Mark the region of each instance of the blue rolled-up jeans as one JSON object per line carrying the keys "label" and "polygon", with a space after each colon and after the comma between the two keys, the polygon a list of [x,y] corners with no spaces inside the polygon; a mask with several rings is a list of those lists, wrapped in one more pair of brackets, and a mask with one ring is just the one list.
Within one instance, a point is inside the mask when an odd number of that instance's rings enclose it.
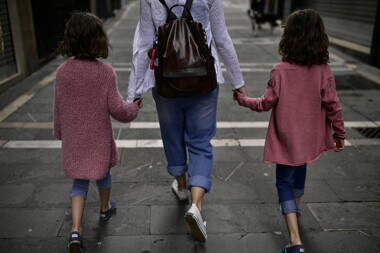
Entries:
{"label": "blue rolled-up jeans", "polygon": [[303,196],[304,192],[306,176],[306,164],[299,166],[293,166],[278,164],[276,164],[276,186],[278,193],[280,208],[283,215],[290,213],[294,213],[298,211],[298,208],[294,200],[294,198]]}
{"label": "blue rolled-up jeans", "polygon": [[[89,185],[89,180],[83,179],[74,179],[73,182],[72,189],[70,194],[70,198],[80,195],[85,197],[86,199],[87,197],[87,196]],[[97,187],[101,189],[110,189],[112,185],[110,172],[108,172],[108,174],[102,179],[96,181],[97,183]]]}
{"label": "blue rolled-up jeans", "polygon": [[211,181],[210,177],[213,164],[213,153],[211,141],[216,132],[216,122],[217,104],[219,88],[218,87],[208,94],[198,96],[181,98],[168,98],[160,96],[153,87],[152,91],[155,101],[157,111],[167,164],[168,173],[173,176],[182,176],[187,172],[188,176],[187,187],[195,186],[204,188],[207,193],[211,188]]}

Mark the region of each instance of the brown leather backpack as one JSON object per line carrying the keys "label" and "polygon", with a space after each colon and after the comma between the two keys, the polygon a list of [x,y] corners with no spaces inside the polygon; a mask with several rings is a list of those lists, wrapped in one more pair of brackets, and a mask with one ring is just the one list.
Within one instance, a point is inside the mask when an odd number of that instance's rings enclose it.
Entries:
{"label": "brown leather backpack", "polygon": [[[154,42],[154,51],[151,55],[151,65],[154,69],[157,93],[165,97],[184,97],[200,95],[208,93],[217,87],[216,75],[214,65],[214,59],[211,53],[211,48],[207,44],[206,34],[200,22],[193,20],[190,10],[193,0],[187,0],[185,5],[179,4],[173,5],[170,9],[164,0],[158,0],[167,8],[167,19],[165,24],[159,27],[156,39]],[[182,17],[178,18],[171,10],[176,7],[183,7]]]}

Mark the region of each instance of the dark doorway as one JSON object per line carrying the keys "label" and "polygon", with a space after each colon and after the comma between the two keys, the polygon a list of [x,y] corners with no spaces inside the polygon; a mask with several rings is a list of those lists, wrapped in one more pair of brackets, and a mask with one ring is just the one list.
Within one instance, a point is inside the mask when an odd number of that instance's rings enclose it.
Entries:
{"label": "dark doorway", "polygon": [[32,4],[34,24],[38,53],[39,63],[42,64],[48,61],[57,54],[57,48],[58,42],[62,40],[66,22],[72,12],[76,10],[85,11],[90,11],[90,0],[68,0],[64,1],[58,0],[31,0]]}

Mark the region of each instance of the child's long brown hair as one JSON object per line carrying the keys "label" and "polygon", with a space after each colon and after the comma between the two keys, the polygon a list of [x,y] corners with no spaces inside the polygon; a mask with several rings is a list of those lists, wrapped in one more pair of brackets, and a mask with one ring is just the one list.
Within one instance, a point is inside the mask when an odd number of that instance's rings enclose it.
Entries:
{"label": "child's long brown hair", "polygon": [[99,58],[107,58],[109,50],[109,44],[108,37],[103,28],[102,22],[99,18],[92,14],[87,12],[74,12],[67,23],[63,41],[59,45],[59,51],[61,55],[65,56],[74,56],[80,58],[86,58],[90,59]]}
{"label": "child's long brown hair", "polygon": [[317,12],[311,9],[306,9],[300,10],[294,12],[287,18],[283,34],[279,46],[279,53],[282,57],[282,61],[296,64],[304,66],[310,66],[316,64],[325,64],[329,62],[329,54],[328,50],[329,42],[327,34],[325,32],[324,24],[322,19]]}

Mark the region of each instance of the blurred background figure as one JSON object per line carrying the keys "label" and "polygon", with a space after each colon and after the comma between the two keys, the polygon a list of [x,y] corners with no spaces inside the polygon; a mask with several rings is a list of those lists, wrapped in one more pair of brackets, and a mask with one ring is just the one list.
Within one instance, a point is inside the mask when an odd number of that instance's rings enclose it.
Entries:
{"label": "blurred background figure", "polygon": [[275,27],[278,26],[281,21],[276,21],[278,20],[278,16],[274,13],[274,0],[268,1],[268,6],[266,6],[266,0],[250,0],[250,7],[247,12],[247,14],[249,17],[251,21],[252,29],[253,30],[255,35],[258,35],[258,30],[262,30],[262,25],[267,23],[270,27],[270,33],[272,34]]}

